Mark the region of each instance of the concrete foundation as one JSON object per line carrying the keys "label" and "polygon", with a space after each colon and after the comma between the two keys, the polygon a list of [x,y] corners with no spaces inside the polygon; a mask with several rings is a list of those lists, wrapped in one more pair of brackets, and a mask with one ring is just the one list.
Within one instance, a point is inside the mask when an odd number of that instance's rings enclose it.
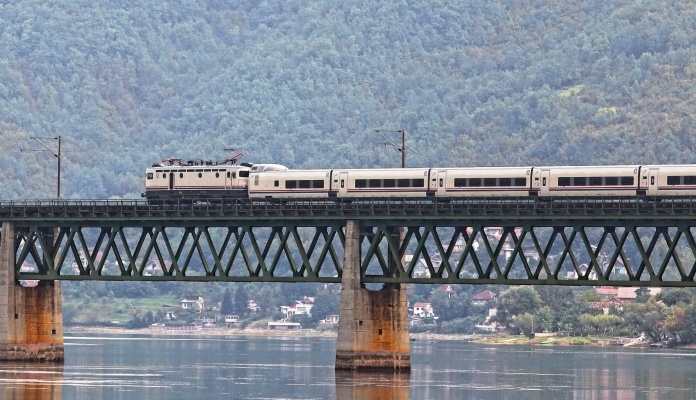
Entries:
{"label": "concrete foundation", "polygon": [[340,310],[335,368],[359,370],[374,369],[387,369],[410,370],[410,349],[408,325],[408,315],[406,289],[402,285],[375,291],[367,290],[362,286],[360,276],[360,229],[357,221],[348,221],[346,230],[344,262],[340,300]]}
{"label": "concrete foundation", "polygon": [[63,328],[62,319],[62,304],[60,286],[59,281],[42,283],[35,287],[23,287],[15,280],[14,271],[15,260],[14,241],[14,225],[9,222],[3,222],[0,246],[0,361],[62,361],[64,357]]}

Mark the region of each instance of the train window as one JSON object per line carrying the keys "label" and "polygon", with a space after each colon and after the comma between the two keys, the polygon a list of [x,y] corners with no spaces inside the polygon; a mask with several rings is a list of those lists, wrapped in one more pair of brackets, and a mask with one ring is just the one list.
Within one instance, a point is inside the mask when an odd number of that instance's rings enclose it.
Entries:
{"label": "train window", "polygon": [[220,175],[219,172],[216,172],[215,177],[218,178],[219,178]]}
{"label": "train window", "polygon": [[512,186],[512,179],[510,178],[499,178],[498,182],[498,186],[505,186],[507,187]]}
{"label": "train window", "polygon": [[279,187],[279,182],[280,181],[276,180],[274,182],[274,187]]}
{"label": "train window", "polygon": [[681,184],[680,180],[681,181],[680,176],[668,176],[667,179],[667,184],[670,185],[679,185]]}
{"label": "train window", "polygon": [[409,187],[410,185],[410,180],[408,179],[399,179],[398,182],[398,187]]}
{"label": "train window", "polygon": [[387,188],[392,188],[396,187],[396,180],[394,179],[384,179],[383,182],[384,187]]}
{"label": "train window", "polygon": [[227,174],[227,178],[231,178],[231,172],[228,171]]}
{"label": "train window", "polygon": [[602,178],[600,177],[589,177],[589,186],[602,186]]}
{"label": "train window", "polygon": [[468,186],[471,187],[481,187],[482,181],[482,179],[480,178],[469,178],[468,181]]}
{"label": "train window", "polygon": [[377,188],[381,187],[381,180],[379,179],[369,179],[368,182],[369,187],[372,188]]}
{"label": "train window", "polygon": [[425,185],[425,180],[423,179],[413,179],[412,186],[415,187],[424,187]]}
{"label": "train window", "polygon": [[495,187],[496,185],[496,178],[484,178],[483,182],[483,186],[486,187]]}
{"label": "train window", "polygon": [[573,186],[587,186],[587,177],[574,177],[573,180]]}
{"label": "train window", "polygon": [[295,189],[297,186],[297,181],[295,180],[289,180],[285,181],[285,188],[288,189]]}
{"label": "train window", "polygon": [[164,178],[168,177],[167,176],[167,173],[163,173],[162,176]]}
{"label": "train window", "polygon": [[242,178],[248,178],[249,176],[249,171],[247,170],[243,170],[239,171],[239,177]]}
{"label": "train window", "polygon": [[625,186],[633,186],[634,184],[634,177],[632,176],[622,176],[624,177],[620,177],[620,185]]}
{"label": "train window", "polygon": [[558,186],[569,186],[571,185],[570,181],[570,177],[559,177],[558,180]]}
{"label": "train window", "polygon": [[514,178],[514,182],[513,186],[519,187],[523,187],[527,186],[527,179],[525,178]]}
{"label": "train window", "polygon": [[466,178],[455,178],[454,181],[454,186],[457,187],[466,187],[467,185]]}
{"label": "train window", "polygon": [[367,186],[367,180],[365,179],[356,179],[355,182],[355,187],[358,188],[366,188]]}
{"label": "train window", "polygon": [[696,176],[684,176],[684,185],[696,185]]}
{"label": "train window", "polygon": [[147,179],[153,179],[154,176],[152,172],[148,172],[150,173],[147,173]]}
{"label": "train window", "polygon": [[605,185],[608,186],[614,186],[618,185],[619,180],[618,177],[605,177]]}
{"label": "train window", "polygon": [[204,172],[212,172],[212,170],[210,169],[204,169]]}
{"label": "train window", "polygon": [[306,189],[307,189],[311,187],[311,181],[309,180],[299,180],[299,188]]}
{"label": "train window", "polygon": [[[232,172],[232,178],[236,178],[236,172]],[[242,177],[241,174],[241,170],[240,173],[240,177]],[[247,172],[247,176],[248,178],[248,174]]]}
{"label": "train window", "polygon": [[312,183],[312,187],[315,188],[324,188],[324,181],[322,180],[313,180]]}
{"label": "train window", "polygon": [[199,172],[198,175],[199,178],[202,178],[202,173]]}
{"label": "train window", "polygon": [[181,173],[179,174],[180,178],[183,178],[183,173]]}

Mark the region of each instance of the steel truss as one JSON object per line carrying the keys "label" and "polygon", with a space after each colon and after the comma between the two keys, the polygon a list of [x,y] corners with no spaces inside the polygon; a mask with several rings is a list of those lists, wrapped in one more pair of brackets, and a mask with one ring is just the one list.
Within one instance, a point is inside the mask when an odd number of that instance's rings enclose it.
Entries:
{"label": "steel truss", "polygon": [[[537,285],[696,286],[696,223],[688,219],[556,219],[552,218],[518,219],[495,216],[487,217],[450,219],[362,219],[360,240],[363,283],[483,283]],[[66,223],[54,229],[51,222],[15,222],[16,278],[22,280],[236,281],[315,282],[338,283],[342,272],[345,220],[289,220],[225,221],[182,220],[169,222],[136,220],[112,222],[105,219]]]}

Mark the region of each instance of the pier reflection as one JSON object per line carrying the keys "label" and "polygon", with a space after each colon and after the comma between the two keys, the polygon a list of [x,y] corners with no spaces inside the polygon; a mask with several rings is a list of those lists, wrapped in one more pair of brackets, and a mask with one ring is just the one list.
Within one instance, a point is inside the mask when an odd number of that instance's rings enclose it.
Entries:
{"label": "pier reflection", "polygon": [[335,370],[336,394],[336,398],[342,400],[353,399],[408,400],[410,395],[410,372],[388,371],[365,371],[343,370]]}
{"label": "pier reflection", "polygon": [[63,374],[63,365],[49,364],[19,363],[0,363],[0,399],[17,400],[61,400]]}

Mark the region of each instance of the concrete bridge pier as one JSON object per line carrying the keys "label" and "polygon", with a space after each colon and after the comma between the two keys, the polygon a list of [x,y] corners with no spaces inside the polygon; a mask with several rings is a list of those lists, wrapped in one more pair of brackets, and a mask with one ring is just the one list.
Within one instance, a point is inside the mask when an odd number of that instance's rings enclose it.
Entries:
{"label": "concrete bridge pier", "polygon": [[342,274],[342,285],[340,297],[340,309],[335,368],[357,370],[382,369],[410,370],[410,349],[408,324],[407,294],[405,285],[395,285],[374,291],[365,289],[361,281],[360,227],[358,221],[347,221],[344,249],[344,264]]}
{"label": "concrete bridge pier", "polygon": [[64,358],[64,351],[62,313],[62,305],[60,285],[59,281],[41,282],[37,287],[22,287],[15,278],[15,245],[14,224],[10,222],[3,222],[0,237],[0,361],[45,361],[62,362]]}

